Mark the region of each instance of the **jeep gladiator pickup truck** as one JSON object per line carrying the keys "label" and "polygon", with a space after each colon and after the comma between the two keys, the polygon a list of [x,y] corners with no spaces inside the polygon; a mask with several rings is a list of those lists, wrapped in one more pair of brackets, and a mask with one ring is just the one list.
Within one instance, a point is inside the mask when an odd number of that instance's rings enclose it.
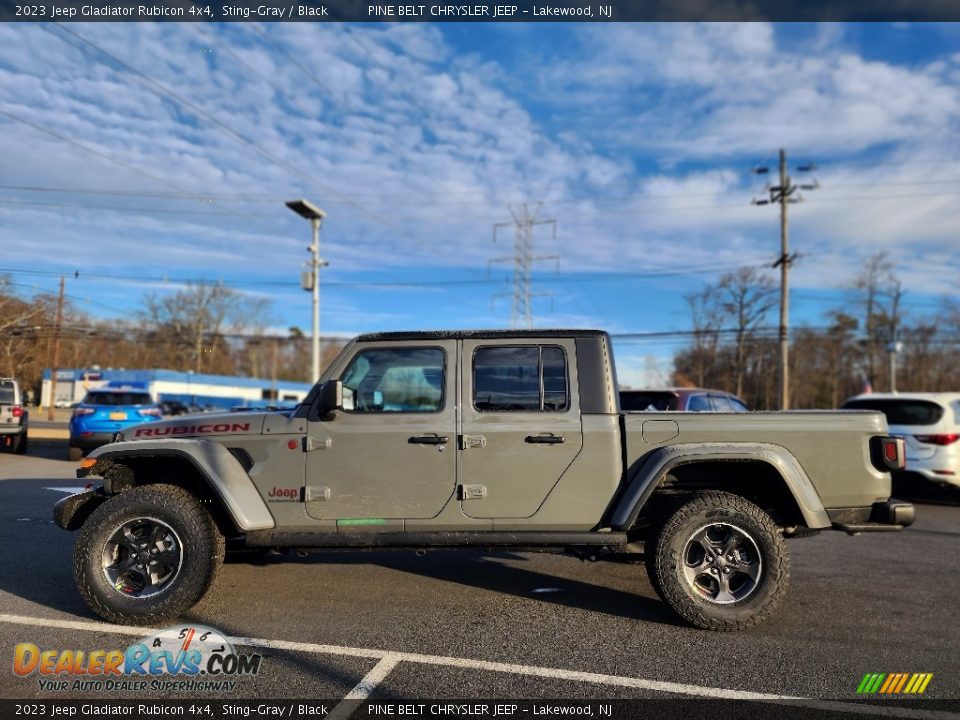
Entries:
{"label": "jeep gladiator pickup truck", "polygon": [[890,499],[891,471],[903,467],[903,440],[887,436],[884,415],[874,412],[708,413],[620,412],[610,336],[596,330],[400,332],[361,335],[347,345],[300,406],[291,411],[188,416],[128,428],[83,461],[77,477],[101,477],[100,486],[57,502],[53,518],[62,529],[78,530],[73,563],[75,583],[91,610],[112,622],[150,624],[184,613],[204,595],[222,563],[226,540],[248,548],[500,548],[565,551],[599,558],[642,549],[653,588],[682,618],[703,629],[731,630],[754,625],[768,616],[785,596],[791,566],[785,539],[832,528],[851,533],[900,529],[913,521],[913,506]]}

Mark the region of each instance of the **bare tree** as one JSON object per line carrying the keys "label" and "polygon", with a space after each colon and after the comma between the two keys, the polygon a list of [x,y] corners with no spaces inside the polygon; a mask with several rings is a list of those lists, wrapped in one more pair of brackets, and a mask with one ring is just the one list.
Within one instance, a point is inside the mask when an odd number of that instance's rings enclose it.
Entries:
{"label": "bare tree", "polygon": [[710,284],[699,291],[686,293],[684,297],[691,314],[693,342],[689,358],[690,364],[689,370],[685,371],[679,367],[676,368],[675,379],[693,373],[695,384],[701,387],[705,386],[708,374],[711,373],[716,362],[721,317],[718,309],[716,288]]}
{"label": "bare tree", "polygon": [[901,303],[903,295],[902,285],[894,272],[894,265],[886,252],[878,252],[868,258],[863,268],[853,281],[852,288],[856,294],[856,303],[862,310],[863,327],[865,332],[864,363],[866,375],[871,382],[875,381],[882,365],[880,359],[885,343],[894,341],[902,319]]}
{"label": "bare tree", "polygon": [[745,354],[748,342],[754,330],[760,325],[777,301],[773,280],[752,267],[743,267],[721,276],[717,286],[717,293],[720,309],[724,317],[732,321],[735,334],[734,366],[735,392],[738,396],[742,396],[745,364]]}
{"label": "bare tree", "polygon": [[207,285],[190,283],[183,289],[168,295],[148,294],[144,299],[144,310],[141,314],[153,333],[153,344],[166,358],[167,364],[182,368],[189,367],[198,373],[218,366],[221,372],[229,369],[224,366],[226,359],[218,357],[223,345],[224,333],[242,328],[247,317],[264,313],[262,301],[249,299],[241,293],[221,284]]}

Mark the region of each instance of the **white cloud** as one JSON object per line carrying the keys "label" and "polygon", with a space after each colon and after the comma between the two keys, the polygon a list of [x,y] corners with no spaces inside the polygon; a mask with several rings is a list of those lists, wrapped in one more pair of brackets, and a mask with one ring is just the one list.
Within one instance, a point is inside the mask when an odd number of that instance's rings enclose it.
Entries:
{"label": "white cloud", "polygon": [[[941,268],[956,267],[955,233],[960,217],[954,186],[921,183],[960,177],[960,166],[904,164],[953,158],[960,111],[960,56],[953,52],[921,64],[867,59],[848,43],[843,25],[818,25],[808,43],[787,43],[785,31],[762,23],[527,27],[536,48],[512,59],[459,51],[453,35],[436,25],[343,26],[267,25],[261,27],[107,23],[69,26],[201,110],[161,95],[112,62],[97,62],[56,36],[71,37],[63,29],[0,25],[0,108],[152,175],[122,168],[0,114],[0,183],[136,190],[252,194],[244,203],[115,197],[51,196],[49,202],[235,212],[239,215],[173,216],[0,205],[3,256],[22,257],[43,248],[44,256],[84,268],[113,264],[181,277],[201,274],[297,278],[310,228],[281,205],[284,199],[308,196],[329,212],[322,236],[322,254],[333,263],[328,273],[443,273],[447,267],[483,269],[489,258],[511,250],[491,243],[491,224],[509,219],[507,203],[545,201],[539,217],[558,219],[557,240],[536,234],[537,253],[563,255],[561,271],[618,272],[682,266],[725,268],[772,259],[778,251],[776,209],[748,205],[759,186],[749,169],[784,144],[796,158],[824,160],[823,187],[791,211],[794,246],[806,255],[794,274],[799,287],[833,287],[851,275],[851,261],[879,248],[894,252],[909,282],[923,289],[950,290],[952,273],[929,275],[928,257]],[[456,319],[490,325],[486,298],[471,297],[474,311]],[[564,309],[569,320],[623,322]],[[678,292],[677,281],[657,281],[656,293]],[[3,197],[36,200],[34,195],[6,193]],[[240,140],[210,116],[249,140]]]}

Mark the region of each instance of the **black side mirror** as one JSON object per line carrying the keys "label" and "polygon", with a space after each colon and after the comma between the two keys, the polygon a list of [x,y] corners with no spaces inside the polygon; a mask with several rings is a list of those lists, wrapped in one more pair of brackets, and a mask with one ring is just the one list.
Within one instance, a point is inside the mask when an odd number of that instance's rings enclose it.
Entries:
{"label": "black side mirror", "polygon": [[318,403],[318,414],[322,417],[329,413],[342,408],[343,402],[343,386],[341,380],[329,380],[322,385],[320,389]]}

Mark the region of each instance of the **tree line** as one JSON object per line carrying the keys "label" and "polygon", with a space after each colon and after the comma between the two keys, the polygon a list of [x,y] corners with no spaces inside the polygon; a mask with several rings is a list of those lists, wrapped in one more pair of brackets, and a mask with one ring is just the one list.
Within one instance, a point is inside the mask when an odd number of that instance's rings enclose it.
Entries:
{"label": "tree line", "polygon": [[[890,352],[895,351],[896,388],[900,391],[947,391],[960,389],[960,365],[955,361],[960,338],[960,303],[945,296],[932,314],[908,313],[904,307],[904,289],[888,254],[875,253],[845,287],[847,301],[823,314],[823,326],[794,326],[790,334],[790,383],[791,407],[800,409],[837,408],[843,400],[864,390],[887,391],[891,386]],[[776,409],[778,392],[778,326],[779,288],[768,274],[751,266],[722,275],[717,281],[685,295],[691,318],[691,341],[675,355],[672,380],[675,385],[719,388],[738,394],[753,409]]]}

